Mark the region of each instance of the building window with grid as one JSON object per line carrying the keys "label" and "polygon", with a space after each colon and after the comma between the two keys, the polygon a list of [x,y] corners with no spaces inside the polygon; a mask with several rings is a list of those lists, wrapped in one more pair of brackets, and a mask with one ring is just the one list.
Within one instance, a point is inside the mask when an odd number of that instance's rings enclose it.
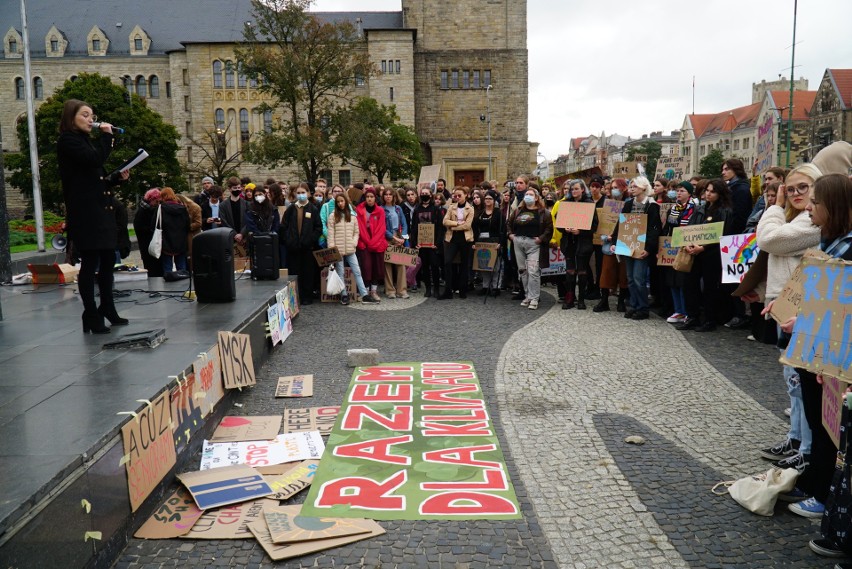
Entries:
{"label": "building window with grid", "polygon": [[743,138],[743,150],[748,150],[750,146],[750,140],[749,138],[745,138],[744,140]]}
{"label": "building window with grid", "polygon": [[249,115],[247,109],[240,109],[239,113],[240,131],[240,139],[242,143],[248,142],[250,133],[249,130]]}
{"label": "building window with grid", "polygon": [[247,85],[247,78],[242,69],[242,65],[238,62],[238,70],[237,68],[238,73],[237,78],[238,76],[238,88],[245,88]]}
{"label": "building window with grid", "polygon": [[487,88],[487,86],[492,85],[491,70],[484,70],[483,75],[483,88]]}
{"label": "building window with grid", "polygon": [[399,60],[395,60],[395,72],[396,74],[400,74],[401,72],[401,61]]}
{"label": "building window with grid", "polygon": [[469,89],[470,87],[470,73],[467,69],[462,72],[462,88],[465,89]]}
{"label": "building window with grid", "polygon": [[478,70],[474,70],[472,71],[473,81],[472,86],[475,90],[481,88],[480,75],[480,71]]}
{"label": "building window with grid", "polygon": [[213,88],[222,88],[222,62],[217,60],[213,62]]}
{"label": "building window with grid", "polygon": [[134,49],[137,51],[142,51],[143,49],[143,42],[141,37],[137,35],[134,39]]}
{"label": "building window with grid", "polygon": [[93,38],[95,39],[92,39],[92,51],[97,52],[101,50],[101,40],[97,38]]}
{"label": "building window with grid", "polygon": [[387,60],[381,60],[381,70],[382,74],[386,74],[388,72],[387,67]]}
{"label": "building window with grid", "polygon": [[351,183],[351,170],[339,170],[338,172],[339,180],[339,184],[345,188],[347,188]]}
{"label": "building window with grid", "polygon": [[141,97],[145,98],[148,95],[147,90],[147,80],[142,76],[138,76],[136,79],[136,94]]}
{"label": "building window with grid", "polygon": [[224,110],[220,108],[215,109],[215,126],[216,130],[220,131],[224,131],[225,127],[225,117]]}
{"label": "building window with grid", "polygon": [[263,122],[264,132],[268,134],[272,133],[273,127],[272,111],[267,109],[263,114]]}
{"label": "building window with grid", "polygon": [[234,72],[233,63],[230,61],[225,61],[225,88],[234,88]]}
{"label": "building window with grid", "polygon": [[58,39],[53,38],[52,37],[50,41],[51,51],[54,53],[59,51]]}
{"label": "building window with grid", "polygon": [[17,49],[17,40],[13,38],[10,38],[8,42],[8,50],[10,54],[16,54],[18,50]]}
{"label": "building window with grid", "polygon": [[18,100],[23,100],[25,97],[25,87],[24,80],[19,77],[15,79],[15,98]]}
{"label": "building window with grid", "polygon": [[364,76],[361,74],[356,72],[354,79],[355,81],[355,85],[358,86],[364,86],[366,82]]}
{"label": "building window with grid", "polygon": [[454,89],[458,89],[459,87],[459,74],[458,70],[452,70],[451,75],[451,88]]}
{"label": "building window with grid", "polygon": [[441,89],[449,89],[448,71],[446,70],[442,70],[441,73]]}
{"label": "building window with grid", "polygon": [[36,76],[33,80],[33,91],[34,95],[33,95],[35,99],[39,100],[43,99],[43,83],[42,78]]}
{"label": "building window with grid", "polygon": [[149,94],[151,98],[159,98],[159,80],[156,75],[152,75],[149,79]]}

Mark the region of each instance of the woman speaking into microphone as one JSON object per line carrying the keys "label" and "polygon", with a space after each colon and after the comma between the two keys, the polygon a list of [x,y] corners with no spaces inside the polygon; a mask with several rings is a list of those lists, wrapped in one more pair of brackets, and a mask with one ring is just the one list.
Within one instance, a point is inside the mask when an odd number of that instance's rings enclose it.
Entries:
{"label": "woman speaking into microphone", "polygon": [[[82,318],[84,333],[108,333],[111,329],[104,324],[105,317],[114,325],[127,324],[127,320],[118,316],[113,300],[113,268],[117,238],[116,216],[113,207],[113,187],[130,177],[127,170],[108,176],[103,167],[113,147],[113,127],[108,123],[99,123],[100,138],[92,142],[90,134],[97,119],[90,105],[80,100],[71,99],[65,102],[59,127],[60,133],[57,145],[58,164],[66,209],[66,222],[69,239],[81,258],[81,266],[78,278],[79,293],[84,306]],[[96,271],[101,304],[96,306],[94,291]]]}

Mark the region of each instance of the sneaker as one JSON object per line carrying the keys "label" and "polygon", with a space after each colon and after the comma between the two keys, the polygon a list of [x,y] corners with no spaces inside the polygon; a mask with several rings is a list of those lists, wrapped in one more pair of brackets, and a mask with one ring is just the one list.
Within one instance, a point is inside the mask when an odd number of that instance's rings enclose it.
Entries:
{"label": "sneaker", "polygon": [[340,304],[345,306],[350,304],[350,301],[349,296],[342,296],[340,299]]}
{"label": "sneaker", "polygon": [[750,335],[745,338],[749,341],[756,341],[756,337],[755,339],[754,335]]}
{"label": "sneaker", "polygon": [[805,455],[797,452],[796,454],[787,458],[778,461],[773,464],[777,467],[783,469],[794,468],[802,473],[809,464],[810,455]]}
{"label": "sneaker", "polygon": [[398,294],[396,296],[397,298],[402,299],[409,299],[410,297],[410,295],[406,292],[402,292],[404,293]]}
{"label": "sneaker", "polygon": [[674,313],[666,319],[667,324],[668,323],[672,323],[673,324],[681,322],[686,319],[686,316],[682,314],[678,313]]}
{"label": "sneaker", "polygon": [[788,438],[782,442],[770,447],[762,449],[759,451],[762,458],[776,461],[788,458],[798,454],[799,442]]}
{"label": "sneaker", "polygon": [[837,547],[830,539],[821,538],[809,541],[809,548],[815,553],[823,557],[838,558],[847,557],[846,553]]}
{"label": "sneaker", "polygon": [[369,294],[376,302],[381,302],[381,299],[379,295],[377,290],[371,290]]}
{"label": "sneaker", "polygon": [[528,304],[528,308],[531,310],[536,310],[538,307],[538,300],[536,299],[532,299],[534,300],[530,300]]}
{"label": "sneaker", "polygon": [[791,417],[792,411],[793,410],[789,407],[787,408],[785,408],[784,413],[787,417]]}
{"label": "sneaker", "polygon": [[519,304],[524,307],[528,307],[531,302],[531,299],[527,298],[526,298]]}
{"label": "sneaker", "polygon": [[825,508],[823,504],[814,498],[813,497],[801,502],[793,503],[788,505],[788,509],[795,514],[808,518],[820,518],[824,515]]}
{"label": "sneaker", "polygon": [[693,318],[687,317],[682,321],[674,326],[678,330],[689,330],[698,327],[699,323],[697,318]]}
{"label": "sneaker", "polygon": [[794,489],[788,492],[778,494],[778,500],[784,502],[792,503],[799,502],[806,500],[811,497],[809,495],[798,487],[794,487]]}
{"label": "sneaker", "polygon": [[373,303],[377,303],[380,301],[379,300],[369,294],[366,295],[365,295],[361,298],[361,302],[367,304]]}
{"label": "sneaker", "polygon": [[747,318],[743,318],[736,316],[723,325],[726,327],[732,329],[740,329],[744,328],[749,327],[751,323]]}

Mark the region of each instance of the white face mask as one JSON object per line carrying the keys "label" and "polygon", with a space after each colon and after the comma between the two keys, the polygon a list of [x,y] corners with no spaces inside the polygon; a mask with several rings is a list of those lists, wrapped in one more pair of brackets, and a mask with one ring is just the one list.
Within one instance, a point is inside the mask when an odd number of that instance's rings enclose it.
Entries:
{"label": "white face mask", "polygon": [[254,198],[257,203],[262,203],[265,201],[266,197],[265,195],[261,194],[262,195],[258,195]]}

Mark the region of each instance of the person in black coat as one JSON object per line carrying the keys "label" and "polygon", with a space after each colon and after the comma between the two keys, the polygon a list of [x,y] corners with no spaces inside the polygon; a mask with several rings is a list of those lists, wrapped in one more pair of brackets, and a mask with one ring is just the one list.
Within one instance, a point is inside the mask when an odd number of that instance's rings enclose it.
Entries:
{"label": "person in black coat", "polygon": [[160,189],[152,188],[145,193],[143,198],[139,203],[134,218],[133,224],[143,265],[148,277],[163,277],[162,262],[150,255],[148,249],[153,237],[153,230],[160,199]]}
{"label": "person in black coat", "polygon": [[[113,267],[118,236],[112,188],[130,177],[128,171],[107,175],[104,165],[111,152],[113,144],[112,127],[109,123],[100,123],[101,136],[93,143],[89,136],[96,118],[90,105],[80,100],[69,99],[64,105],[59,128],[60,133],[57,145],[57,158],[66,209],[66,221],[69,238],[82,261],[77,285],[85,309],[82,316],[84,333],[106,333],[111,330],[103,323],[105,317],[114,325],[126,324],[127,320],[118,316],[113,299]],[[100,298],[100,307],[95,304],[94,288],[96,271]]]}
{"label": "person in black coat", "polygon": [[[582,310],[586,309],[585,301],[588,288],[588,281],[590,260],[593,252],[593,235],[598,226],[597,213],[593,213],[591,229],[583,230],[566,227],[557,227],[561,233],[560,248],[566,261],[565,289],[566,293],[562,309],[569,309],[574,307],[576,297],[576,308]],[[580,180],[573,180],[570,185],[569,194],[559,202],[559,207],[567,207],[567,203],[594,203],[585,193],[585,188]],[[579,286],[578,295],[574,295],[578,284]]]}
{"label": "person in black coat", "polygon": [[298,187],[296,191],[296,202],[286,209],[279,230],[280,241],[285,244],[287,250],[288,266],[291,274],[298,276],[299,295],[301,304],[306,305],[312,304],[312,296],[314,288],[314,269],[316,262],[312,253],[318,246],[319,239],[322,234],[322,225],[318,207],[308,201],[308,185],[303,182]]}
{"label": "person in black coat", "polygon": [[185,205],[179,201],[172,188],[166,187],[161,190],[161,203],[162,253],[160,258],[164,274],[172,271],[173,266],[176,271],[187,271],[188,238],[191,224],[189,214]]}
{"label": "person in black coat", "polygon": [[734,158],[729,158],[723,163],[721,175],[729,190],[733,216],[730,227],[731,234],[739,234],[743,232],[753,207],[750,186],[750,181],[745,171],[741,160]]}
{"label": "person in black coat", "polygon": [[[439,290],[440,282],[440,270],[438,252],[438,248],[443,242],[443,217],[445,213],[441,212],[440,208],[434,204],[430,188],[426,186],[419,189],[419,202],[411,214],[411,224],[409,228],[410,244],[417,249],[422,263],[420,271],[421,278],[425,284],[425,297],[429,298]],[[433,239],[431,244],[425,243],[420,245],[420,228],[421,224],[433,226]]]}

